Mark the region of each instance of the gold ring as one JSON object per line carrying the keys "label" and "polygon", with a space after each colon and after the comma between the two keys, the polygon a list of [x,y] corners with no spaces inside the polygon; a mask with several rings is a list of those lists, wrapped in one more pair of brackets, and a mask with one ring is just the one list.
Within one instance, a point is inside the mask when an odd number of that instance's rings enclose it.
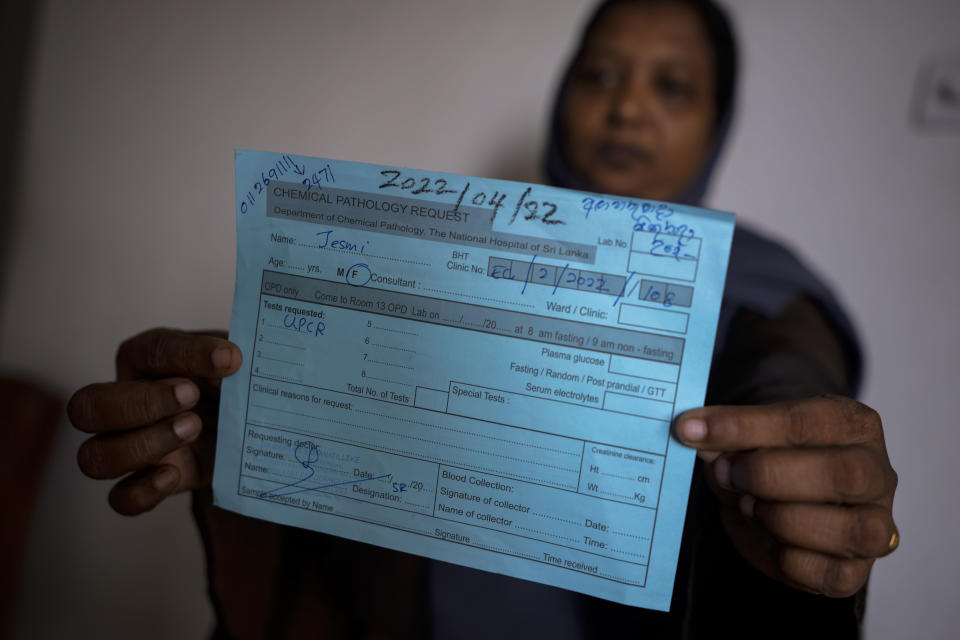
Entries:
{"label": "gold ring", "polygon": [[887,554],[891,553],[897,549],[900,543],[899,531],[894,523],[894,529],[888,544],[888,549]]}

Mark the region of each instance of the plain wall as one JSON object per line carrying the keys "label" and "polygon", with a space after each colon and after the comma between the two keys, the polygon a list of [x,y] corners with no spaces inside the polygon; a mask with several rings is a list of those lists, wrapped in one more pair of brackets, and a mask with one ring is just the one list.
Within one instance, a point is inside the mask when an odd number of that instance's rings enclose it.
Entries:
{"label": "plain wall", "polygon": [[[590,4],[581,0],[381,3],[366,1],[258,3],[110,2],[46,1],[40,14],[28,95],[22,185],[7,197],[18,203],[16,223],[9,230],[0,316],[0,366],[45,378],[66,396],[87,382],[111,379],[114,350],[121,339],[150,326],[226,327],[231,303],[235,258],[233,148],[261,149],[535,181],[554,84]],[[960,441],[953,408],[960,357],[960,261],[955,245],[960,237],[960,131],[921,132],[907,120],[918,67],[931,54],[956,51],[960,4],[953,0],[909,2],[729,0],[743,43],[745,63],[739,118],[710,201],[791,242],[837,289],[852,311],[868,348],[869,368],[864,400],[882,413],[892,461],[902,478],[894,510],[903,540],[900,550],[877,564],[869,586],[868,638],[953,638],[960,623],[960,562],[953,550],[960,521],[956,457]],[[139,518],[118,517],[105,503],[108,484],[85,479],[76,468],[75,451],[83,437],[64,424],[49,465],[35,517],[20,608],[19,638],[128,637],[135,627],[142,638],[205,637],[213,617],[205,598],[202,554],[184,495]]]}

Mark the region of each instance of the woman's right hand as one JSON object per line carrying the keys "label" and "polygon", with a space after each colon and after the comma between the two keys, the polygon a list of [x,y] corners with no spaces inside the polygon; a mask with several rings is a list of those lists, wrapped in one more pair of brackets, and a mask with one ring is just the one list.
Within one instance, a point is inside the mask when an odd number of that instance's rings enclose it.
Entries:
{"label": "woman's right hand", "polygon": [[207,486],[211,483],[221,378],[238,371],[242,360],[240,349],[225,338],[225,333],[207,332],[191,333],[168,329],[153,329],[128,339],[119,348],[116,359],[117,382],[89,384],[72,395],[67,408],[69,419],[77,429],[94,435],[83,443],[78,452],[78,464],[85,475],[98,479],[120,479],[109,493],[109,503],[119,514],[132,515],[151,510],[169,495]]}

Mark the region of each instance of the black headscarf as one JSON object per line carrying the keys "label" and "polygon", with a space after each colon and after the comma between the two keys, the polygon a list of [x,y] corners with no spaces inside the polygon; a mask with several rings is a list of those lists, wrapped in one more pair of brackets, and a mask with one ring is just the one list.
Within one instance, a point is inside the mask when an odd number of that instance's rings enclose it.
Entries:
{"label": "black headscarf", "polygon": [[[676,0],[694,9],[698,14],[706,31],[712,53],[715,85],[715,118],[709,154],[694,180],[675,201],[682,204],[699,205],[705,193],[718,158],[727,138],[733,116],[738,68],[738,53],[735,39],[729,18],[721,7],[707,0]],[[572,70],[580,54],[587,36],[607,9],[616,4],[663,4],[667,0],[606,0],[600,3],[586,24],[580,44],[567,66],[563,75],[554,105],[551,119],[548,145],[544,161],[547,178],[551,185],[581,190],[592,190],[590,185],[573,173],[568,166],[564,157],[561,110]]]}
{"label": "black headscarf", "polygon": [[[787,248],[738,223],[734,236],[716,342],[716,354],[724,348],[727,331],[735,314],[745,308],[773,317],[782,312],[788,304],[799,297],[807,297],[817,304],[841,337],[853,394],[857,393],[862,382],[863,356],[852,322],[828,287]],[[552,111],[547,149],[544,161],[548,182],[555,186],[588,191],[593,188],[569,168],[564,157],[561,112],[571,73],[588,35],[605,11],[615,4],[647,4],[682,3],[698,13],[707,34],[712,53],[715,85],[715,118],[709,152],[695,178],[674,201],[681,204],[700,206],[728,136],[734,115],[739,65],[738,49],[731,22],[725,10],[711,0],[604,0],[597,7],[587,22],[578,47],[568,64],[562,77]]]}

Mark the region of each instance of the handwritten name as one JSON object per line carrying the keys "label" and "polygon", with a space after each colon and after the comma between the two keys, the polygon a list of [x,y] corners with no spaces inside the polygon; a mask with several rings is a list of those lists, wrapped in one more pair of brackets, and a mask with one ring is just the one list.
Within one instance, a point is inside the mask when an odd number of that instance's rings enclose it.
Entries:
{"label": "handwritten name", "polygon": [[328,248],[341,251],[363,254],[365,249],[370,242],[365,240],[362,244],[338,238],[332,234],[335,232],[334,228],[329,230],[315,233],[319,239],[318,248],[323,249]]}

